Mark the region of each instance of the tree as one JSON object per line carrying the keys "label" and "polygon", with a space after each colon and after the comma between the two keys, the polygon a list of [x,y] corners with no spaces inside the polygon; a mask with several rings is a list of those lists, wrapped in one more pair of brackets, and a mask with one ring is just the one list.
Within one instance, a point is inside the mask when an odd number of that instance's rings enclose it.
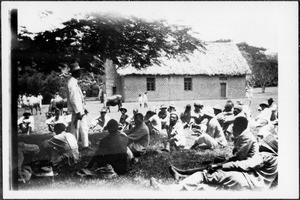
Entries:
{"label": "tree", "polygon": [[266,55],[265,50],[266,52],[266,49],[261,47],[257,47],[251,46],[246,43],[239,43],[237,45],[243,56],[244,56],[248,63],[252,71],[252,78],[255,84],[256,85],[260,86],[262,89],[262,93],[266,92],[265,91],[266,86],[273,85],[277,85],[278,81],[278,60],[276,55],[274,56]]}
{"label": "tree", "polygon": [[95,84],[100,90],[102,83],[101,77],[104,73],[104,66],[107,60],[112,60],[117,67],[124,67],[127,65],[131,65],[139,69],[147,67],[154,63],[160,64],[159,58],[163,56],[169,57],[182,56],[184,57],[195,50],[204,51],[205,47],[203,42],[194,36],[191,27],[175,25],[169,25],[165,20],[158,20],[150,21],[135,17],[126,17],[119,15],[104,13],[91,13],[80,19],[72,19],[63,23],[64,27],[53,30],[49,30],[36,34],[35,36],[24,28],[23,32],[19,35],[19,50],[17,53],[19,72],[22,73],[28,69],[25,67],[32,67],[39,72],[47,74],[54,72],[59,72],[71,62],[77,61],[85,71],[85,77],[79,82],[86,87],[90,87]]}

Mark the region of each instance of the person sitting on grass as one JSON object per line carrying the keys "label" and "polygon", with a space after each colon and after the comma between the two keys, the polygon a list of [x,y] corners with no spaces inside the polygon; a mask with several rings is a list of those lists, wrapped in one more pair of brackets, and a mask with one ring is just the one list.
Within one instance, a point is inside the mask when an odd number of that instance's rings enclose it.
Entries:
{"label": "person sitting on grass", "polygon": [[186,139],[183,130],[183,126],[181,122],[177,113],[176,112],[172,112],[170,115],[170,120],[168,128],[167,126],[167,131],[168,137],[164,142],[164,148],[161,150],[169,152],[172,149],[170,148],[174,148],[177,150],[181,148],[184,148],[186,144]]}
{"label": "person sitting on grass", "polygon": [[[28,164],[29,161],[27,160],[31,160],[30,158],[28,159],[28,157],[35,157],[35,156],[40,150],[38,145],[34,144],[27,144],[23,142],[19,142],[18,145],[18,169],[17,167],[18,173],[18,182],[23,183],[27,183],[31,178],[33,172],[31,167]],[[26,159],[24,158],[27,157]]]}
{"label": "person sitting on grass", "polygon": [[134,125],[134,116],[138,113],[138,109],[136,108],[134,108],[132,112],[133,112],[133,114],[129,116],[126,120],[126,121],[129,125],[128,124],[128,129],[131,129]]}
{"label": "person sitting on grass", "polygon": [[91,159],[86,166],[87,169],[98,168],[103,167],[107,165],[111,165],[115,172],[120,175],[125,174],[129,171],[131,167],[131,163],[130,161],[133,156],[131,152],[127,147],[128,139],[125,133],[119,130],[120,124],[116,120],[112,119],[107,123],[106,128],[108,131],[108,135],[101,139],[97,149],[94,155]]}
{"label": "person sitting on grass", "polygon": [[[206,128],[206,132],[204,132],[200,129],[199,131],[200,135],[196,140],[192,146],[191,149],[197,149],[195,148],[206,149],[213,149],[218,146],[223,146],[221,147],[227,146],[227,141],[225,137],[222,129],[219,123],[214,114],[213,108],[208,106],[204,109],[204,113],[203,118],[208,120],[207,121]],[[197,129],[193,131],[195,132],[196,131],[197,133]]]}
{"label": "person sitting on grass", "polygon": [[19,118],[17,123],[19,128],[20,131],[21,129],[21,133],[24,133],[28,135],[34,131],[34,117],[30,115],[32,114],[28,112],[24,112],[23,115],[23,117]]}
{"label": "person sitting on grass", "polygon": [[61,123],[59,123],[54,125],[54,132],[57,134],[48,140],[45,140],[41,145],[41,153],[47,157],[49,156],[49,164],[50,166],[54,166],[66,164],[69,166],[71,166],[79,162],[80,158],[77,141],[74,135],[70,133],[66,132],[65,133],[66,128],[65,124]]}
{"label": "person sitting on grass", "polygon": [[57,107],[55,110],[55,115],[52,117],[46,120],[46,124],[48,125],[48,129],[50,132],[54,132],[54,128],[55,124],[60,123],[62,123],[66,125],[67,127],[68,123],[65,120],[65,116],[61,115],[60,116],[60,111]]}
{"label": "person sitting on grass", "polygon": [[[214,161],[208,161],[215,164],[218,163],[224,163],[234,161],[239,161],[247,159],[252,157],[258,154],[259,152],[259,146],[256,138],[250,131],[248,127],[248,122],[247,118],[241,116],[236,118],[233,125],[234,145],[234,146],[231,157],[227,159],[225,157],[221,156],[217,156],[212,160]],[[200,168],[196,168],[183,170],[180,170],[181,173],[186,175],[190,175],[196,172],[201,171],[205,168],[201,167]],[[172,172],[177,168],[172,165],[168,168]]]}
{"label": "person sitting on grass", "polygon": [[127,113],[127,109],[125,108],[120,108],[121,115],[120,118],[119,122],[122,126],[123,131],[124,130],[128,128],[129,122],[128,124],[127,119],[129,116],[125,113]]}
{"label": "person sitting on grass", "polygon": [[156,113],[156,112],[154,108],[150,108],[147,112],[144,118],[144,121],[145,123],[148,127],[150,135],[160,135],[162,131],[161,128],[161,120]]}
{"label": "person sitting on grass", "polygon": [[267,190],[277,181],[278,173],[277,167],[278,163],[277,159],[278,157],[278,142],[273,135],[270,135],[261,141],[259,150],[260,152],[256,155],[247,159],[239,161],[234,161],[221,164],[212,164],[207,169],[194,173],[191,175],[184,175],[180,173],[180,170],[174,170],[173,176],[185,178],[185,179],[179,182],[179,184],[169,186],[165,186],[158,183],[155,178],[150,178],[150,185],[156,189],[163,190],[185,190],[218,189],[243,190],[245,189],[258,190]]}
{"label": "person sitting on grass", "polygon": [[104,106],[100,111],[100,116],[98,116],[92,120],[90,127],[91,130],[94,130],[96,126],[100,125],[100,132],[104,131],[104,127],[106,126],[108,122],[111,118],[107,115],[107,110]]}
{"label": "person sitting on grass", "polygon": [[145,154],[147,149],[149,145],[150,139],[149,130],[147,126],[143,121],[144,116],[140,113],[137,113],[134,117],[134,121],[135,125],[132,129],[124,131],[127,135],[128,139],[128,145],[129,149],[130,149],[135,157],[137,157],[141,156]]}
{"label": "person sitting on grass", "polygon": [[160,128],[162,129],[166,129],[167,125],[168,125],[169,117],[169,112],[167,110],[167,106],[164,104],[163,103],[160,107],[160,111],[158,112],[158,116],[161,120],[162,127]]}
{"label": "person sitting on grass", "polygon": [[185,108],[184,113],[183,111],[180,115],[180,118],[182,122],[184,128],[188,127],[189,124],[191,119],[191,105],[189,104],[187,104]]}
{"label": "person sitting on grass", "polygon": [[242,116],[246,117],[245,112],[244,114],[243,109],[241,105],[235,105],[233,108],[233,115],[229,115],[225,117],[224,123],[223,126],[223,130],[225,134],[225,136],[227,137],[228,141],[232,135],[232,129],[233,123],[236,117]]}

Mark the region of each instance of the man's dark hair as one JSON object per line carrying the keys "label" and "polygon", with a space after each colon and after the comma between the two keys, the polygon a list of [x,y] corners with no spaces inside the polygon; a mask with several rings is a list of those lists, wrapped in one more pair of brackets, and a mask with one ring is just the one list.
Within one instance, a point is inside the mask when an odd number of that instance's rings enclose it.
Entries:
{"label": "man's dark hair", "polygon": [[54,132],[57,134],[59,134],[64,131],[66,130],[66,126],[62,123],[57,123],[59,124],[55,124],[54,128]]}
{"label": "man's dark hair", "polygon": [[240,131],[238,132],[243,132],[248,126],[248,119],[246,117],[240,116],[236,118],[235,118],[234,122],[235,130]]}

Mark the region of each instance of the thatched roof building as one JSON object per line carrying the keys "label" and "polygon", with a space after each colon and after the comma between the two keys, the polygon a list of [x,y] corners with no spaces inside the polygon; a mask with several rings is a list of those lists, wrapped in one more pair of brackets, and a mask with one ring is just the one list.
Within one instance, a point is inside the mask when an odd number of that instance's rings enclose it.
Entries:
{"label": "thatched roof building", "polygon": [[147,92],[150,101],[175,100],[219,99],[234,98],[245,98],[245,91],[246,75],[251,73],[249,66],[236,45],[232,43],[208,43],[205,45],[206,49],[204,52],[196,51],[188,56],[188,59],[179,58],[177,59],[169,59],[166,57],[160,57],[161,65],[154,64],[144,69],[138,70],[131,66],[126,66],[118,68],[110,67],[106,69],[106,91],[108,96],[115,94],[122,94],[124,101],[137,101],[138,95]]}
{"label": "thatched roof building", "polygon": [[205,52],[196,51],[188,56],[188,60],[183,58],[177,59],[169,59],[166,57],[160,58],[161,63],[160,65],[154,64],[144,69],[138,70],[131,66],[126,66],[117,70],[118,74],[122,76],[131,75],[197,75],[207,75],[211,76],[216,75],[227,75],[231,76],[236,75],[243,75],[248,74],[251,72],[246,60],[242,55],[237,46],[233,43],[207,43]]}

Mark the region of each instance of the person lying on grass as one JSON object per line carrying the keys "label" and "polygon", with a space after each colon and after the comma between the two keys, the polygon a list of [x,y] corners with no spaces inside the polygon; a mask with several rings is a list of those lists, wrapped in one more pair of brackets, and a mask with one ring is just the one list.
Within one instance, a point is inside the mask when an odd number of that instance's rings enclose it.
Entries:
{"label": "person lying on grass", "polygon": [[[205,133],[202,128],[198,131],[200,135],[196,140],[192,146],[191,149],[197,149],[195,148],[206,149],[213,149],[218,146],[227,146],[227,141],[224,134],[222,129],[217,119],[214,114],[213,108],[208,106],[206,106],[203,112],[203,118],[207,120],[206,129]],[[197,133],[197,129],[192,131],[196,131]]]}
{"label": "person lying on grass", "polygon": [[162,151],[168,151],[168,153],[171,149],[172,148],[177,149],[184,148],[186,144],[186,139],[183,130],[183,126],[180,120],[179,121],[179,116],[176,112],[172,112],[170,115],[170,121],[168,127],[167,125],[167,130],[168,138],[164,139],[164,149],[163,147]]}
{"label": "person lying on grass", "polygon": [[95,168],[95,169],[106,166],[107,164],[111,165],[114,170],[117,174],[124,174],[128,172],[131,167],[131,162],[130,162],[133,157],[132,153],[127,146],[128,142],[128,139],[125,133],[119,130],[120,124],[116,120],[112,119],[106,124],[108,125],[104,128],[108,130],[109,134],[102,139],[101,140],[95,153],[91,160],[88,163],[85,168],[90,169]]}
{"label": "person lying on grass", "polygon": [[[247,159],[252,157],[258,154],[259,152],[259,146],[256,138],[250,131],[248,127],[248,122],[247,118],[240,116],[242,117],[237,117],[234,121],[233,128],[234,142],[234,146],[233,150],[232,155],[230,158],[226,159],[222,156],[216,156],[212,162],[212,163],[216,164],[217,163],[223,163],[235,161],[239,161]],[[182,173],[186,175],[190,175],[196,172],[201,171],[205,168],[201,167],[199,168],[195,168],[191,169],[181,170],[181,174]],[[177,168],[172,165],[168,168],[172,173],[173,169]]]}
{"label": "person lying on grass", "polygon": [[67,165],[71,166],[79,162],[80,160],[79,152],[78,147],[77,141],[74,135],[70,133],[66,132],[65,133],[66,128],[65,124],[61,123],[59,123],[54,125],[54,132],[57,134],[48,140],[45,140],[41,145],[41,153],[46,156],[50,156],[49,162],[51,166],[55,166],[57,165],[66,163]]}
{"label": "person lying on grass", "polygon": [[278,173],[277,167],[278,147],[278,143],[273,135],[269,135],[260,143],[260,152],[254,156],[245,160],[228,162],[223,164],[216,164],[210,165],[207,169],[188,175],[181,174],[180,170],[174,169],[174,173],[178,177],[186,178],[177,184],[166,186],[158,183],[155,178],[151,178],[150,181],[151,186],[160,190],[185,190],[214,189],[220,189],[241,190],[245,189],[260,190],[264,190],[268,189],[277,181]]}

